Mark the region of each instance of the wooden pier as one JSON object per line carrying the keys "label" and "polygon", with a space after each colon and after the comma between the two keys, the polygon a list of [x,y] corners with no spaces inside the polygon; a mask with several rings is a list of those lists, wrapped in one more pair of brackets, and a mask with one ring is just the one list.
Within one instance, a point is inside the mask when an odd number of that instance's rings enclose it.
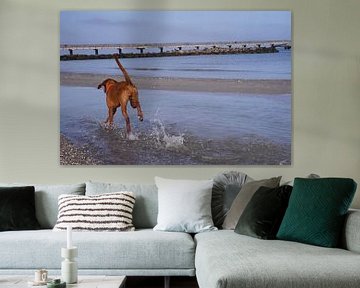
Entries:
{"label": "wooden pier", "polygon": [[[215,54],[229,54],[252,53],[273,53],[278,52],[277,48],[291,49],[291,41],[287,40],[273,40],[269,41],[242,41],[220,42],[206,42],[184,43],[153,43],[141,44],[137,43],[133,44],[60,44],[60,51],[67,51],[68,55],[64,54],[59,58],[62,60],[85,59],[99,59],[111,57],[112,54],[116,53],[125,58],[146,57],[179,56]],[[98,53],[102,51],[102,50],[111,51],[111,54]],[[88,51],[94,51],[90,55]]]}

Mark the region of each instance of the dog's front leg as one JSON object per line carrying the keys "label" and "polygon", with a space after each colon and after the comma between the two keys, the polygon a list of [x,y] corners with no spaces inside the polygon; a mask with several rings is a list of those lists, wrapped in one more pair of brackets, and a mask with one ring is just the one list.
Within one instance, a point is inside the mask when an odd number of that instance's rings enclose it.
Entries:
{"label": "dog's front leg", "polygon": [[143,121],[143,112],[142,112],[140,103],[138,103],[137,108],[138,119],[141,121]]}
{"label": "dog's front leg", "polygon": [[105,122],[105,124],[107,124],[112,125],[113,123],[113,117],[116,111],[116,108],[109,107],[108,110],[108,116]]}

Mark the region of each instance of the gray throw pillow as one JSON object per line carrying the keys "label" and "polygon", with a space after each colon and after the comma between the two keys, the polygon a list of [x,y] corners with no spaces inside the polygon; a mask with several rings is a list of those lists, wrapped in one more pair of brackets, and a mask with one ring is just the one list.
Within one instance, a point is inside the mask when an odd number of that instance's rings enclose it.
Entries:
{"label": "gray throw pillow", "polygon": [[243,185],[240,191],[235,199],[232,204],[230,209],[227,214],[222,225],[223,229],[234,230],[243,212],[250,200],[258,189],[262,186],[272,188],[278,187],[281,179],[281,176],[273,178],[249,182]]}
{"label": "gray throw pillow", "polygon": [[[318,174],[312,173],[308,175],[304,178],[313,179],[317,179],[321,177]],[[294,179],[293,179],[289,181],[287,181],[284,183],[282,184],[285,185],[294,186]]]}
{"label": "gray throw pillow", "polygon": [[214,183],[212,191],[212,201],[211,205],[212,213],[214,224],[217,228],[221,228],[225,218],[233,202],[240,190],[244,183],[251,181],[252,179],[244,173],[236,171],[227,171],[219,174],[214,177]]}
{"label": "gray throw pillow", "polygon": [[211,193],[213,184],[213,180],[198,181],[194,180],[177,180],[155,177],[155,182],[158,189],[158,198],[159,210],[157,220],[157,224],[153,230],[182,232],[195,233],[209,231],[218,229],[213,224],[211,213]]}
{"label": "gray throw pillow", "polygon": [[155,184],[141,184],[119,183],[86,182],[86,195],[88,196],[121,191],[129,191],[133,192],[136,198],[135,205],[133,211],[133,223],[136,229],[148,228],[152,228],[156,225],[157,221],[158,207],[158,195],[157,188]]}

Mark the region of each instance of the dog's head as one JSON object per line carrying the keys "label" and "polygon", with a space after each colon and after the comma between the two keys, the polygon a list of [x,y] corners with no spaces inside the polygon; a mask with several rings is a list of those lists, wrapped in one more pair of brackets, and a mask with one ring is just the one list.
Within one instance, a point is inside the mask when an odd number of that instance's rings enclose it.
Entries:
{"label": "dog's head", "polygon": [[109,78],[103,81],[103,82],[99,84],[97,88],[100,89],[102,86],[105,94],[108,90],[109,86],[114,84],[118,82],[117,81],[113,79]]}

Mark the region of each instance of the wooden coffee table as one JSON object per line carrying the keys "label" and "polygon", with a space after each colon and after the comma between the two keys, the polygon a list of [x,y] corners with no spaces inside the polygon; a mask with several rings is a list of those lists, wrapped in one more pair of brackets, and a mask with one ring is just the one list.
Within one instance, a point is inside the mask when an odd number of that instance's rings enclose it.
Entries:
{"label": "wooden coffee table", "polygon": [[[126,276],[92,276],[80,275],[78,278],[78,284],[67,284],[67,288],[125,288]],[[16,275],[8,276],[4,276],[0,275],[0,288],[22,288],[27,287],[42,288],[47,287],[46,285],[42,286],[28,286],[28,282],[33,280],[33,276],[14,276]],[[50,275],[50,278],[53,279],[57,278]]]}

